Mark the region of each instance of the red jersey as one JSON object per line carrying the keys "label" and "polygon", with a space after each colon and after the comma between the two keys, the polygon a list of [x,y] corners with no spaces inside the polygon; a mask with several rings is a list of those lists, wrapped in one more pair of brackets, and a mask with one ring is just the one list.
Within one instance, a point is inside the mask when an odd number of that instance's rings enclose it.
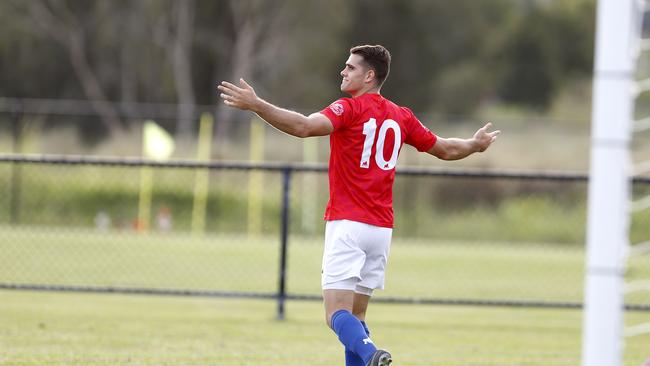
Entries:
{"label": "red jersey", "polygon": [[397,105],[378,94],[364,94],[355,98],[341,98],[320,112],[329,118],[334,128],[330,136],[330,147],[329,178],[330,196],[325,215],[325,220],[333,220],[346,219],[383,227],[393,227],[392,191],[397,160],[403,142],[411,145],[420,151],[428,151],[435,144],[437,137],[416,118],[410,109]]}

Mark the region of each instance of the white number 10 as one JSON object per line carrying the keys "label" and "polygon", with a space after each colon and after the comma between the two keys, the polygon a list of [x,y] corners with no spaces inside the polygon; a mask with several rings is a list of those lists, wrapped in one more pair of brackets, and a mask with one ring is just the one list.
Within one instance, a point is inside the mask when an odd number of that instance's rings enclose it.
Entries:
{"label": "white number 10", "polygon": [[[375,159],[377,166],[383,170],[391,170],[396,166],[399,149],[401,145],[401,130],[397,122],[388,118],[382,123],[377,140]],[[368,169],[377,127],[376,118],[370,118],[363,126],[363,133],[366,137],[365,138],[360,164],[361,169],[362,168]],[[384,144],[387,133],[390,128],[394,131],[395,141],[390,159],[386,160],[384,154]]]}

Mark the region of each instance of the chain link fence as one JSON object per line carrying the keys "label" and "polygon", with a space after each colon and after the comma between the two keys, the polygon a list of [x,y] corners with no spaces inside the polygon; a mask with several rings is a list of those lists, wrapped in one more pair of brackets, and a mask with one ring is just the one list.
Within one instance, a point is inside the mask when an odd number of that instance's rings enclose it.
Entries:
{"label": "chain link fence", "polygon": [[[278,299],[280,317],[285,299],[320,299],[320,271],[324,225],[322,214],[328,195],[326,166],[314,165],[246,164],[179,161],[164,163],[137,160],[50,156],[2,155],[0,161],[0,288],[155,293],[216,296],[262,297]],[[580,307],[583,296],[584,238],[586,215],[586,177],[579,174],[527,174],[523,173],[409,168],[399,169],[394,192],[396,223],[388,268],[386,290],[377,292],[375,301],[526,306]],[[639,212],[632,217],[631,239],[634,244],[650,237],[650,212]],[[627,280],[650,278],[650,256],[639,255],[629,259]],[[650,310],[650,293],[640,291],[626,296],[627,308]],[[650,193],[650,178],[636,178],[633,195],[641,197]]]}

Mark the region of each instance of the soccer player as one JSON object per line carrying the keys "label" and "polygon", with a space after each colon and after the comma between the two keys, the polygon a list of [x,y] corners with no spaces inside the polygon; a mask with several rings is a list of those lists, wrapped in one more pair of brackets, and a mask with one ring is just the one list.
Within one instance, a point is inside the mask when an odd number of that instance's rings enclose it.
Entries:
{"label": "soccer player", "polygon": [[409,109],[397,105],[380,95],[380,90],[389,73],[391,57],[387,49],[379,45],[364,45],[351,48],[349,56],[341,73],[342,79],[340,90],[351,97],[337,100],[324,109],[308,116],[276,106],[258,97],[252,87],[241,78],[238,86],[225,81],[218,86],[223,102],[228,106],[255,112],[270,125],[295,137],[330,136],[329,186],[330,196],[325,213],[326,227],[322,271],[322,284],[326,321],[345,347],[346,366],[388,366],[392,361],[391,353],[374,346],[365,319],[370,298],[374,289],[383,289],[393,225],[392,190],[397,159],[402,145],[406,143],[443,160],[457,160],[487,149],[501,131],[490,131],[490,122],[481,128],[470,139],[444,138],[435,135],[421,123]]}

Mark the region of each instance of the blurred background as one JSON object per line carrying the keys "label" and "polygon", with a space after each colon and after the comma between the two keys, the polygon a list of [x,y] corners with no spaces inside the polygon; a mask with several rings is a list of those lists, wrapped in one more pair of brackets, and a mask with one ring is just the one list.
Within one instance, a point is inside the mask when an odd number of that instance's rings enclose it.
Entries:
{"label": "blurred background", "polygon": [[[0,1],[0,152],[12,157],[37,154],[107,158],[144,157],[144,121],[155,121],[171,147],[164,159],[207,162],[199,166],[106,163],[102,164],[34,163],[6,160],[0,163],[0,240],[3,250],[0,280],[7,286],[84,286],[106,288],[183,289],[276,295],[283,207],[288,207],[289,253],[288,293],[317,296],[324,207],[328,196],[325,170],[292,169],[286,182],[280,170],[250,170],[248,163],[325,164],[328,160],[328,138],[303,140],[290,138],[256,120],[252,114],[222,107],[215,87],[220,81],[244,78],[269,102],[307,114],[318,111],[339,97],[340,72],[352,45],[381,43],[393,53],[392,72],[381,93],[398,104],[409,106],[427,127],[441,136],[468,137],[488,120],[504,132],[490,151],[455,163],[442,162],[404,147],[400,166],[433,168],[434,173],[398,177],[395,189],[396,224],[393,286],[386,291],[386,297],[548,302],[576,304],[581,302],[589,152],[595,21],[595,0],[500,0],[324,1],[184,0],[98,1],[76,0]],[[644,210],[632,216],[633,243],[650,238],[650,214]],[[636,134],[632,146],[635,161],[650,160],[650,132]],[[630,274],[641,277],[648,275],[647,260],[635,259]],[[639,119],[650,112],[650,102],[642,93],[635,108]],[[650,191],[646,178],[633,187],[637,198]],[[647,56],[638,65],[639,80],[650,74]],[[209,163],[242,162],[238,168],[208,167]],[[648,294],[634,296],[633,303],[649,305]],[[525,178],[499,175],[513,171],[529,174]],[[433,286],[404,286],[425,279]],[[201,134],[201,117],[207,122]]]}
{"label": "blurred background", "polygon": [[[510,168],[586,170],[588,162],[588,139],[593,58],[595,2],[591,0],[553,1],[549,0],[427,1],[216,1],[35,1],[3,1],[0,7],[2,30],[0,37],[0,94],[3,98],[0,148],[5,151],[139,156],[142,117],[152,117],[178,140],[174,157],[194,157],[198,124],[197,111],[210,111],[216,116],[214,159],[248,160],[248,114],[221,108],[215,89],[217,82],[245,77],[268,101],[306,113],[317,111],[339,97],[340,72],[351,45],[383,43],[393,54],[392,74],[381,92],[391,100],[411,107],[425,124],[441,135],[472,132],[484,121],[492,121],[508,133],[497,150],[485,157],[460,163]],[[283,137],[284,149],[276,149],[271,143],[265,157],[270,160],[301,160],[300,143]],[[30,107],[22,121],[20,146],[12,146],[10,111],[21,107]],[[63,104],[30,104],[22,98],[67,101]],[[530,149],[533,140],[539,148]]]}

